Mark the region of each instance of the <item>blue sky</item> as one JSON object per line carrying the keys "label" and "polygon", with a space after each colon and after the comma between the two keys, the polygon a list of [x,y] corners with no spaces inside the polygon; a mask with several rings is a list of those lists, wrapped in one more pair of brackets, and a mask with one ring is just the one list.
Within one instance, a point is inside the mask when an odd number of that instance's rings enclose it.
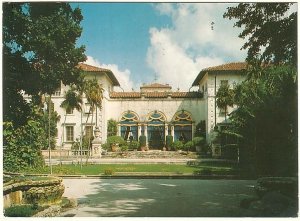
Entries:
{"label": "blue sky", "polygon": [[[83,33],[77,44],[86,45],[86,54],[89,58],[85,63],[111,69],[119,80],[125,90],[138,89],[141,84],[153,82],[156,74],[158,83],[169,83],[175,89],[187,90],[201,69],[227,62],[244,60],[245,52],[239,50],[243,42],[237,36],[240,31],[233,27],[233,22],[222,18],[228,4],[214,3],[196,3],[192,4],[186,3],[176,4],[166,3],[72,3],[72,6],[81,8],[84,19],[81,24],[83,28]],[[210,23],[214,21],[213,30]]]}

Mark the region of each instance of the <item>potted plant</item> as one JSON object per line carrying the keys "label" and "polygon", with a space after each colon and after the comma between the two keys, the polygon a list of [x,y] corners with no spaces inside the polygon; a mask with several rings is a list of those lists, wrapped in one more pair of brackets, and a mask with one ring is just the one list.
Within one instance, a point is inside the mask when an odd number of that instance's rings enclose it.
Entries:
{"label": "potted plant", "polygon": [[145,135],[141,135],[139,138],[139,142],[141,150],[143,151],[148,150],[148,148],[146,144],[146,136]]}
{"label": "potted plant", "polygon": [[202,137],[194,137],[193,140],[192,140],[196,149],[196,152],[199,153],[202,151],[202,148],[205,143],[205,139]]}
{"label": "potted plant", "polygon": [[194,147],[194,142],[193,141],[189,141],[183,145],[184,150],[188,152],[187,153]]}
{"label": "potted plant", "polygon": [[128,148],[128,144],[126,143],[124,144],[120,147],[121,149],[121,154],[122,156],[126,156],[127,154]]}
{"label": "potted plant", "polygon": [[107,142],[111,148],[112,151],[114,152],[118,151],[120,146],[123,146],[121,145],[125,143],[125,142],[123,138],[119,136],[112,136],[107,138]]}
{"label": "potted plant", "polygon": [[171,149],[173,142],[173,136],[171,135],[167,135],[166,138],[166,146],[167,150],[171,150]]}
{"label": "potted plant", "polygon": [[140,145],[138,141],[133,141],[129,143],[129,149],[132,150],[136,151],[138,149],[139,145]]}
{"label": "potted plant", "polygon": [[177,151],[182,150],[183,146],[183,142],[182,142],[178,140],[178,141],[173,142],[172,147],[175,151]]}

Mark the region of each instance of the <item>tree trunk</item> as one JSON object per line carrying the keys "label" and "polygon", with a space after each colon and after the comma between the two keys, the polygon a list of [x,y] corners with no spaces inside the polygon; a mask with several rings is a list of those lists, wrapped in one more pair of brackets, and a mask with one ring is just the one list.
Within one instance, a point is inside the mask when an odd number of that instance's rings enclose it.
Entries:
{"label": "tree trunk", "polygon": [[[91,146],[91,134],[89,134],[89,135],[88,150],[86,158],[86,165],[87,165],[91,149],[92,149]],[[94,107],[91,106],[92,110],[92,116],[91,120],[92,132],[93,134],[93,120],[94,114],[93,116],[94,112]]]}
{"label": "tree trunk", "polygon": [[80,161],[80,166],[82,170],[82,149],[83,135],[83,130],[82,125],[83,127],[82,122],[83,118],[82,107],[81,109],[81,122],[80,129],[81,127],[80,131],[81,130],[80,134],[81,132],[80,141],[80,156],[81,154]]}
{"label": "tree trunk", "polygon": [[64,141],[64,132],[65,130],[64,129],[66,121],[67,115],[65,112],[64,124],[63,122],[62,129],[63,129],[62,132],[63,132],[61,138],[62,136],[60,151],[60,167],[61,165],[61,161],[62,163],[61,158],[61,154],[62,148]]}
{"label": "tree trunk", "polygon": [[49,162],[50,170],[50,174],[52,174],[52,169],[51,154],[51,139],[50,141],[51,135],[51,129],[50,131],[51,127],[50,129],[51,123],[51,94],[49,97],[48,113],[48,143],[49,147],[48,145],[49,151]]}

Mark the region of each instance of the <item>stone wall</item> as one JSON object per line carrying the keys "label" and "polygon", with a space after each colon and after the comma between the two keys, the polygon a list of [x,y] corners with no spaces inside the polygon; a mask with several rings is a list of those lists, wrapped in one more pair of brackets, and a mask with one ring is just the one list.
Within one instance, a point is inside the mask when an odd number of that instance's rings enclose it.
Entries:
{"label": "stone wall", "polygon": [[8,208],[12,205],[21,204],[32,204],[37,203],[40,205],[47,205],[56,204],[61,202],[61,198],[64,192],[64,186],[61,178],[47,177],[45,179],[39,180],[33,180],[27,179],[29,180],[15,181],[14,180],[4,183],[3,190],[3,195],[4,203],[3,201],[4,208]]}
{"label": "stone wall", "polygon": [[[73,156],[72,150],[67,150],[61,149],[63,150],[58,149],[56,150],[51,150],[51,155],[52,157],[56,157],[56,158],[61,156],[62,157],[66,157]],[[41,152],[43,157],[46,158],[49,156],[49,150],[42,150]]]}

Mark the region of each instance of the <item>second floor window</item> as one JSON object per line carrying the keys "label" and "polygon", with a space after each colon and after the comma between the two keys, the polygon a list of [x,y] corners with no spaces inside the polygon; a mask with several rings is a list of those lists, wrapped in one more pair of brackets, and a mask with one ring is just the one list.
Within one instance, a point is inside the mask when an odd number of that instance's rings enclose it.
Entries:
{"label": "second floor window", "polygon": [[67,109],[66,112],[66,114],[73,114],[73,109]]}
{"label": "second floor window", "polygon": [[71,142],[75,141],[74,140],[74,126],[66,126],[66,141]]}
{"label": "second floor window", "polygon": [[90,110],[90,104],[89,103],[85,103],[85,114],[88,114]]}
{"label": "second floor window", "polygon": [[85,126],[85,134],[87,138],[94,136],[93,135],[93,126]]}
{"label": "second floor window", "polygon": [[57,91],[55,91],[54,95],[56,96],[60,96],[61,95],[61,91],[59,90]]}

